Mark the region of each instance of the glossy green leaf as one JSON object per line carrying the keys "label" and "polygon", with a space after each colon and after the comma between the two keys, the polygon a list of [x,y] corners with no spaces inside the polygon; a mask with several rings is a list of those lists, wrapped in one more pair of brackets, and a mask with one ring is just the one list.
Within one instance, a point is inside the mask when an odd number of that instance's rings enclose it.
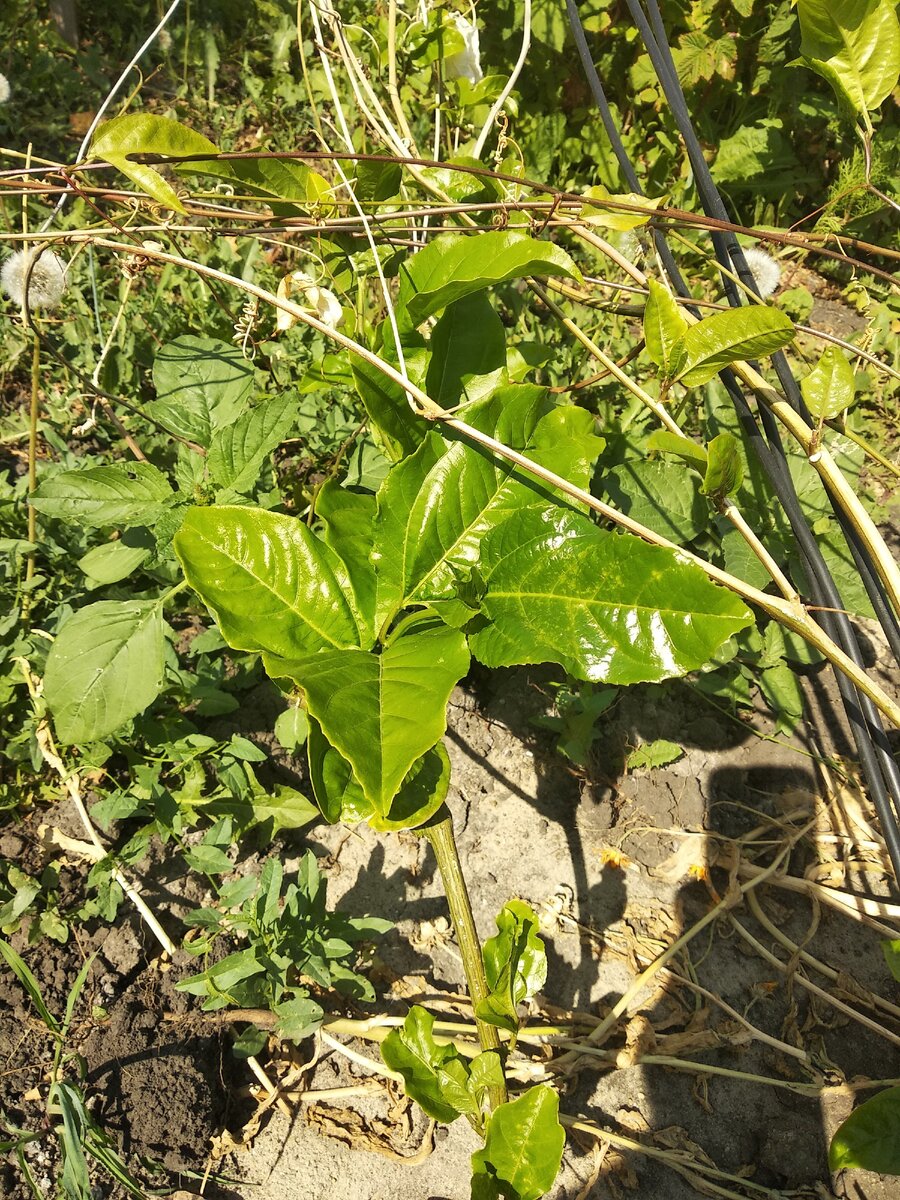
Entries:
{"label": "glossy green leaf", "polygon": [[148,412],[170,432],[208,448],[213,431],[232,424],[239,416],[254,386],[254,368],[243,356],[239,348],[223,341],[188,334],[178,338],[160,348],[154,361],[152,377],[158,398],[148,406]]}
{"label": "glossy green leaf", "polygon": [[900,981],[900,939],[885,941],[881,943],[886,962],[889,969],[895,980]]}
{"label": "glossy green leaf", "polygon": [[41,482],[29,499],[36,510],[50,517],[72,520],[89,527],[152,525],[175,499],[175,494],[164,474],[150,463],[136,462],[125,464],[61,472]]}
{"label": "glossy green leaf", "polygon": [[311,719],[308,746],[310,775],[316,800],[322,814],[329,823],[341,822],[350,826],[366,819],[378,831],[395,831],[421,827],[439,808],[448,793],[451,773],[449,758],[440,741],[412,764],[384,816],[376,814],[374,807],[366,798],[349,762],[327,741],[318,722]]}
{"label": "glossy green leaf", "polygon": [[817,366],[799,383],[805,403],[814,419],[823,421],[836,418],[853,404],[855,393],[855,378],[853,368],[844,354],[838,347],[828,345],[823,352]]}
{"label": "glossy green leaf", "polygon": [[753,620],[738,597],[710,582],[698,566],[680,560],[675,554],[628,535],[603,531],[582,515],[547,506],[524,509],[488,535],[483,543],[480,567],[487,588],[481,604],[485,625],[469,635],[469,645],[476,656],[487,666],[558,662],[577,678],[621,684],[659,680],[683,674],[704,664],[724,641]]}
{"label": "glossy green leaf", "polygon": [[451,777],[451,766],[448,754],[443,744],[439,741],[414,762],[393,799],[386,815],[375,814],[368,820],[373,829],[383,832],[397,831],[420,827],[436,813],[447,796]]}
{"label": "glossy green leaf", "polygon": [[460,1110],[450,1104],[443,1091],[438,1074],[441,1067],[460,1056],[452,1045],[437,1045],[433,1036],[434,1018],[421,1006],[412,1006],[401,1029],[393,1030],[381,1044],[382,1057],[388,1067],[402,1075],[406,1092],[434,1120],[444,1123],[452,1123],[460,1114]]}
{"label": "glossy green leaf", "polygon": [[546,953],[540,936],[538,919],[532,909],[522,901],[513,900],[506,903],[496,918],[498,934],[484,943],[483,956],[489,996],[476,1007],[477,1018],[516,1034],[519,1026],[517,1011],[518,1006],[537,992],[545,984],[547,969]]}
{"label": "glossy green leaf", "polygon": [[270,673],[289,675],[304,691],[309,712],[320,725],[328,742],[351,764],[355,776],[378,817],[390,819],[392,802],[414,762],[438,741],[446,729],[446,705],[453,688],[469,667],[469,654],[462,633],[442,626],[430,629],[410,631],[398,637],[379,654],[360,650],[325,651],[301,660],[269,664]]}
{"label": "glossy green leaf", "polygon": [[[395,468],[379,492],[374,559],[379,575],[376,621],[380,622],[398,606],[453,597],[462,579],[475,568],[485,533],[523,505],[543,501],[548,491],[509,463],[468,445],[461,437],[443,438],[433,431],[416,453]],[[543,389],[528,384],[499,388],[489,399],[466,408],[463,415],[466,422],[570,480],[577,486],[586,487],[601,441],[593,435],[593,418],[583,410],[570,406],[556,408]]]}
{"label": "glossy green leaf", "polygon": [[133,154],[185,155],[207,153],[218,154],[218,148],[206,138],[169,118],[143,113],[121,115],[101,124],[94,135],[87,156],[88,160],[107,160],[162,206],[181,212],[186,211],[173,188],[154,167],[133,162],[128,156]]}
{"label": "glossy green leaf", "polygon": [[649,295],[645,308],[643,324],[644,338],[648,354],[654,363],[662,369],[665,378],[674,378],[683,367],[686,352],[682,338],[688,328],[688,323],[681,313],[678,304],[668,290],[651,278],[648,282]]}
{"label": "glossy green leaf", "polygon": [[346,175],[353,185],[353,191],[357,199],[362,203],[381,203],[397,195],[402,184],[403,172],[401,165],[397,163],[362,159],[358,160],[344,160],[342,165]]}
{"label": "glossy green leaf", "polygon": [[374,568],[371,563],[376,505],[374,497],[369,494],[352,492],[328,479],[316,495],[315,515],[323,522],[322,538],[344,565],[346,574],[340,579],[344,593],[354,607],[359,627],[367,631],[367,639],[374,640],[375,586]]}
{"label": "glossy green leaf", "polygon": [[349,826],[373,816],[374,807],[366,798],[354,774],[351,763],[330,744],[317,721],[310,717],[307,747],[310,778],[317,805],[325,820],[332,825],[341,822]]}
{"label": "glossy green leaf", "polygon": [[44,674],[44,695],[53,717],[57,739],[65,744],[99,740],[112,733],[150,705],[163,687],[164,627],[161,606],[157,601],[102,601],[78,610],[63,626],[50,649]]}
{"label": "glossy green leaf", "polygon": [[794,338],[794,326],[788,317],[776,309],[756,305],[713,314],[687,329],[683,337],[685,360],[679,371],[678,381],[689,386],[697,386],[706,383],[732,362],[748,360],[771,354],[789,344]]}
{"label": "glossy green leaf", "polygon": [[220,486],[240,493],[249,491],[256,482],[262,462],[287,436],[295,423],[298,404],[297,396],[290,392],[270,398],[239,416],[236,421],[227,423],[212,435],[207,460],[210,476]]}
{"label": "glossy green leaf", "polygon": [[259,651],[284,658],[298,658],[325,649],[359,645],[359,633],[353,613],[343,589],[344,567],[331,550],[295,518],[250,507],[191,508],[173,542],[187,581],[211,610],[228,644],[237,649]]}
{"label": "glossy green leaf", "polygon": [[700,493],[700,481],[696,474],[670,461],[651,461],[633,458],[601,475],[603,493],[616,508],[633,519],[679,544],[690,542],[708,526],[710,517],[709,506]]}
{"label": "glossy green leaf", "polygon": [[456,301],[448,306],[432,331],[429,348],[431,352],[426,380],[426,391],[431,398],[444,407],[454,407],[462,399],[475,400],[480,398],[477,391],[479,376],[489,376],[506,365],[505,331],[499,316],[485,293],[479,292]]}
{"label": "glossy green leaf", "polygon": [[639,769],[654,769],[676,761],[684,756],[684,750],[679,744],[665,739],[657,739],[650,742],[643,743],[628,754],[625,765],[630,772]]}
{"label": "glossy green leaf", "polygon": [[[558,1095],[550,1085],[540,1084],[516,1099],[498,1107],[490,1117],[484,1148],[472,1156],[473,1176],[485,1175],[499,1183],[498,1195],[516,1200],[537,1200],[551,1189],[559,1171],[565,1139],[564,1131],[558,1120]],[[473,1178],[473,1195],[477,1194]]]}
{"label": "glossy green leaf", "polygon": [[470,236],[454,234],[440,235],[404,262],[400,274],[399,311],[411,325],[418,326],[428,317],[455,301],[491,286],[527,276],[563,276],[580,279],[580,272],[566,252],[549,242],[541,241],[513,231],[489,231]]}
{"label": "glossy green leaf", "polygon": [[801,35],[801,57],[788,65],[804,65],[827,80],[838,96],[871,127],[869,114],[880,106],[896,87],[900,70],[900,29],[894,0],[798,0]]}
{"label": "glossy green leaf", "polygon": [[[403,388],[363,359],[354,357],[350,365],[356,388],[369,417],[377,444],[388,458],[396,462],[410,454],[420,445],[428,430],[427,423],[413,412],[407,394]],[[401,339],[408,376],[415,384],[424,383],[423,375],[427,356],[424,339],[413,331],[405,331]],[[399,364],[390,332],[382,328],[381,333],[388,343],[376,348],[385,360],[399,370]]]}
{"label": "glossy green leaf", "polygon": [[740,486],[743,478],[743,466],[739,443],[731,434],[726,432],[718,435],[709,442],[707,448],[708,462],[701,491],[706,495],[717,497],[727,497],[736,492]]}
{"label": "glossy green leaf", "polygon": [[858,1106],[840,1126],[833,1137],[829,1151],[829,1167],[833,1171],[849,1168],[857,1168],[889,1175],[900,1175],[900,1087],[893,1087],[881,1092]]}

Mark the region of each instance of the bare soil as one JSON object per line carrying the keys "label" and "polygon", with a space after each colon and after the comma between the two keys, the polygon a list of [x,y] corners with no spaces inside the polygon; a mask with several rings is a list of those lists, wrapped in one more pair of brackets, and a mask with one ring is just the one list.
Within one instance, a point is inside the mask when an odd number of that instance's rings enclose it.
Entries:
{"label": "bare soil", "polygon": [[[451,698],[447,739],[455,779],[450,801],[481,937],[491,936],[495,912],[513,895],[528,900],[541,915],[549,962],[547,986],[530,1019],[548,1021],[566,1009],[602,1016],[661,949],[705,915],[729,886],[728,843],[764,824],[777,841],[797,808],[812,811],[824,785],[812,754],[851,752],[827,671],[813,668],[806,679],[808,719],[793,738],[776,738],[764,712],[742,720],[717,710],[685,682],[624,691],[606,720],[589,770],[576,770],[533,722],[549,711],[550,675],[544,671],[476,672]],[[634,1143],[611,1145],[584,1132],[571,1135],[554,1200],[630,1196],[646,1200],[688,1200],[701,1194],[898,1200],[897,1182],[876,1177],[831,1178],[825,1157],[829,1137],[855,1100],[841,1080],[900,1077],[898,1023],[865,1005],[869,991],[900,1005],[900,989],[887,972],[877,930],[799,891],[766,884],[758,890],[762,910],[778,931],[840,972],[836,981],[790,956],[743,901],[731,913],[785,968],[763,960],[723,914],[669,964],[679,978],[658,976],[637,996],[601,1058],[585,1059],[562,1084],[562,1111]],[[98,952],[70,1035],[92,1111],[146,1183],[229,1200],[292,1200],[300,1192],[317,1200],[465,1200],[475,1137],[464,1121],[436,1130],[391,1085],[323,1043],[291,1048],[272,1042],[264,1059],[271,1077],[285,1082],[285,1113],[269,1102],[256,1112],[250,1072],[232,1055],[226,1030],[197,1016],[197,1002],[172,988],[187,966],[165,961],[126,904],[114,928],[90,923],[65,945],[17,943],[57,1014],[86,955]],[[373,913],[397,922],[379,943],[372,975],[380,995],[374,1011],[400,1014],[423,993],[451,1001],[463,991],[461,967],[430,850],[417,835],[377,836],[368,829],[317,826],[275,844],[289,871],[309,845],[328,874],[330,903],[354,914]],[[39,1129],[52,1045],[16,981],[0,972],[0,1110],[7,1125]],[[0,852],[33,870],[40,857],[39,822],[78,837],[76,817],[62,801],[3,834]],[[159,857],[141,880],[147,898],[177,940],[180,913],[199,900]],[[685,746],[684,757],[662,769],[626,772],[628,750],[661,737]],[[246,736],[269,742],[272,697],[264,693],[230,717]],[[30,1160],[49,1195],[58,1162],[52,1137],[36,1142]],[[0,1194],[13,1200],[29,1197],[14,1156],[0,1161]],[[842,887],[888,897],[887,876],[871,868],[865,876],[847,873]],[[801,975],[873,1019],[868,1029],[801,985]],[[817,852],[803,843],[791,859],[791,877],[817,876]],[[640,1060],[646,1054],[719,1069],[708,1073]],[[872,633],[872,667],[888,683],[885,651]],[[65,867],[73,890],[83,886],[85,867],[73,859]],[[98,1172],[96,1198],[125,1195]],[[350,1048],[378,1063],[377,1045],[357,1040]],[[787,1090],[791,1081],[822,1085],[810,1096]],[[776,1043],[749,1035],[736,1013]],[[281,762],[277,773],[301,771],[299,763]]]}

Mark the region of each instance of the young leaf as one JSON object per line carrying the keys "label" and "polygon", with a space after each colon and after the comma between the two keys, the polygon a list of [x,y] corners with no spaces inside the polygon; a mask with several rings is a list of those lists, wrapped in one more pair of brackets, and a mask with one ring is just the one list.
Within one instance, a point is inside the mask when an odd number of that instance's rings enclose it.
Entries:
{"label": "young leaf", "polygon": [[[629,459],[602,475],[601,480],[604,493],[615,507],[633,519],[679,544],[689,543],[708,526],[710,518],[709,505],[700,494],[700,480],[695,472],[681,469],[670,462]],[[702,447],[696,446],[703,454],[702,470],[706,468],[705,453]]]}
{"label": "young leaf", "polygon": [[837,347],[828,345],[823,352],[817,365],[800,383],[802,395],[813,418],[824,421],[835,418],[852,405],[855,394],[855,378],[853,368],[842,351]]}
{"label": "young leaf", "polygon": [[871,130],[870,112],[878,108],[895,88],[900,70],[900,29],[894,0],[797,0],[802,38],[800,58],[791,62],[790,66],[804,65],[827,80],[837,95],[847,103],[851,110],[863,118],[866,128]]}
{"label": "young leaf", "polygon": [[900,1087],[893,1087],[881,1092],[857,1107],[836,1131],[829,1148],[829,1166],[832,1172],[848,1168],[858,1168],[883,1174],[900,1175]]}
{"label": "young leaf", "polygon": [[297,410],[297,397],[291,392],[269,398],[259,405],[241,414],[234,423],[226,424],[212,435],[207,462],[210,475],[218,485],[239,493],[249,491],[256,481],[262,462],[285,438],[295,423]]}
{"label": "young leaf", "polygon": [[342,586],[344,567],[331,550],[294,517],[251,508],[222,506],[190,509],[173,543],[186,579],[211,610],[227,642],[235,649],[261,651],[284,658],[298,658],[325,648],[359,646],[359,630]]}
{"label": "young leaf", "polygon": [[643,326],[645,342],[648,354],[654,363],[662,369],[665,379],[674,378],[683,367],[686,353],[683,342],[683,336],[689,326],[682,314],[677,303],[667,289],[651,278],[649,282],[649,296],[645,307]]}
{"label": "young leaf", "polygon": [[161,347],[154,360],[153,379],[158,398],[148,405],[148,411],[170,432],[208,448],[213,431],[231,424],[237,419],[254,386],[254,367],[244,359],[239,348],[217,339],[184,335]]}
{"label": "young leaf", "polygon": [[704,447],[691,439],[674,433],[667,429],[657,429],[647,439],[646,446],[649,451],[676,454],[689,464],[695,467],[705,474],[707,465],[707,452]]}
{"label": "young leaf", "polygon": [[736,492],[740,486],[743,478],[743,465],[738,440],[732,435],[726,432],[718,435],[710,441],[707,447],[708,462],[701,490],[704,495],[726,497]]}
{"label": "young leaf", "polygon": [[111,584],[129,577],[150,554],[150,549],[146,547],[129,545],[120,539],[95,547],[78,560],[78,566],[87,578],[87,587],[91,589]]}
{"label": "young leaf", "polygon": [[402,1075],[407,1094],[415,1100],[430,1117],[443,1123],[451,1123],[460,1115],[460,1111],[450,1103],[442,1088],[438,1073],[439,1069],[451,1061],[459,1058],[459,1053],[452,1045],[440,1046],[434,1041],[433,1030],[434,1018],[423,1008],[416,1005],[411,1008],[401,1029],[393,1030],[381,1044],[382,1056],[387,1066]]}
{"label": "young leaf", "polygon": [[187,155],[202,153],[217,154],[219,149],[206,138],[169,118],[142,113],[121,115],[101,124],[94,135],[87,156],[88,160],[107,160],[146,192],[155,202],[179,212],[186,211],[174,190],[154,167],[133,162],[128,156],[134,154]]}
{"label": "young leaf", "polygon": [[484,1148],[472,1155],[473,1181],[473,1196],[477,1194],[475,1181],[480,1174],[499,1183],[498,1195],[523,1200],[537,1200],[551,1189],[558,1173],[565,1139],[564,1131],[558,1120],[558,1095],[550,1085],[542,1084],[531,1089],[518,1098],[498,1107],[490,1117]]}
{"label": "young leaf", "polygon": [[255,821],[261,824],[270,823],[269,827],[272,837],[283,829],[300,829],[319,818],[319,808],[300,792],[286,785],[278,785],[270,790],[260,789],[253,794],[250,801]]}
{"label": "young leaf", "polygon": [[547,965],[544,944],[538,935],[539,923],[532,909],[522,901],[513,900],[506,903],[496,919],[499,934],[483,943],[484,968],[490,993],[477,1007],[476,1015],[482,1020],[516,1034],[518,1027],[517,1007],[541,988],[546,980]]}
{"label": "young leaf", "polygon": [[432,240],[401,266],[398,311],[410,326],[418,326],[428,317],[457,300],[491,286],[527,276],[565,276],[581,280],[580,271],[566,252],[551,243],[542,241],[511,231],[489,231],[472,236],[452,234],[442,235]]}
{"label": "young leaf", "polygon": [[308,711],[316,719],[329,743],[350,763],[366,797],[379,817],[388,818],[393,800],[414,762],[437,742],[446,729],[446,705],[453,687],[468,669],[469,657],[464,636],[458,631],[441,627],[402,634],[379,654],[359,650],[323,651],[305,659],[288,662],[266,662],[271,674],[291,677],[305,692]]}
{"label": "young leaf", "polygon": [[163,473],[147,461],[61,472],[41,482],[31,496],[29,501],[36,510],[51,517],[73,520],[88,527],[152,525],[175,499],[175,494]]}
{"label": "young leaf", "polygon": [[415,762],[407,773],[385,816],[373,815],[369,822],[374,830],[386,832],[417,828],[431,818],[445,800],[449,787],[451,775],[451,766],[448,754],[440,740]]}
{"label": "young leaf", "polygon": [[629,771],[646,768],[652,769],[664,766],[681,758],[684,754],[684,750],[679,744],[663,739],[659,739],[642,744],[630,752],[626,760],[626,766]]}
{"label": "young leaf", "polygon": [[316,1002],[304,995],[273,1005],[273,1011],[278,1019],[276,1030],[279,1037],[298,1043],[309,1036],[319,1028],[324,1018],[324,1011]]}
{"label": "young leaf", "polygon": [[518,512],[484,538],[480,567],[487,586],[481,608],[487,624],[470,634],[469,643],[475,655],[487,666],[558,662],[577,678],[621,684],[670,678],[700,667],[726,639],[753,620],[739,598],[710,582],[698,567],[679,560],[675,554],[628,535],[603,531],[582,515],[549,506],[534,506]]}
{"label": "young leaf", "polygon": [[44,696],[53,716],[57,739],[65,744],[99,740],[113,732],[150,705],[163,687],[164,627],[161,606],[157,601],[102,601],[80,609],[63,625],[48,655],[44,678]]}
{"label": "young leaf", "polygon": [[761,306],[751,306],[729,311],[717,312],[687,329],[683,336],[684,363],[679,370],[678,381],[689,386],[698,386],[706,383],[731,363],[767,355],[789,344],[794,338],[794,326],[788,317],[778,310]]}

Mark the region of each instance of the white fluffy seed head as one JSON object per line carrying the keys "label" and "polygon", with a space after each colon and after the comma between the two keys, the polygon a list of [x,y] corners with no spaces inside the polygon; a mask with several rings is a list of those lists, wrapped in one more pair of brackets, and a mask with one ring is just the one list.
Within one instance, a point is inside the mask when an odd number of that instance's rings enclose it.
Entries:
{"label": "white fluffy seed head", "polygon": [[11,94],[11,88],[8,80],[4,75],[0,74],[0,104],[8,102]]}
{"label": "white fluffy seed head", "polygon": [[774,294],[778,287],[781,279],[781,267],[769,254],[757,247],[744,248],[744,257],[756,282],[757,290],[761,298],[765,299]]}
{"label": "white fluffy seed head", "polygon": [[[56,306],[64,294],[66,283],[66,269],[64,261],[51,250],[45,249],[40,254],[31,271],[28,289],[28,305],[30,309],[49,308]],[[3,292],[21,307],[25,296],[25,282],[34,253],[32,250],[20,250],[6,259],[0,273],[0,284]]]}

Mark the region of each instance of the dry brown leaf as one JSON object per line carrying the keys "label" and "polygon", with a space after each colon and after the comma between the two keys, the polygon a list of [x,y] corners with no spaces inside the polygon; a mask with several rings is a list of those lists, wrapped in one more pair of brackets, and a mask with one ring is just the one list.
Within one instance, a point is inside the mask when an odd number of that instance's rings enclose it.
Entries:
{"label": "dry brown leaf", "polygon": [[629,1020],[626,1027],[626,1045],[618,1054],[616,1058],[616,1066],[620,1069],[626,1069],[636,1064],[646,1054],[656,1052],[656,1034],[650,1022],[645,1016],[638,1014]]}

